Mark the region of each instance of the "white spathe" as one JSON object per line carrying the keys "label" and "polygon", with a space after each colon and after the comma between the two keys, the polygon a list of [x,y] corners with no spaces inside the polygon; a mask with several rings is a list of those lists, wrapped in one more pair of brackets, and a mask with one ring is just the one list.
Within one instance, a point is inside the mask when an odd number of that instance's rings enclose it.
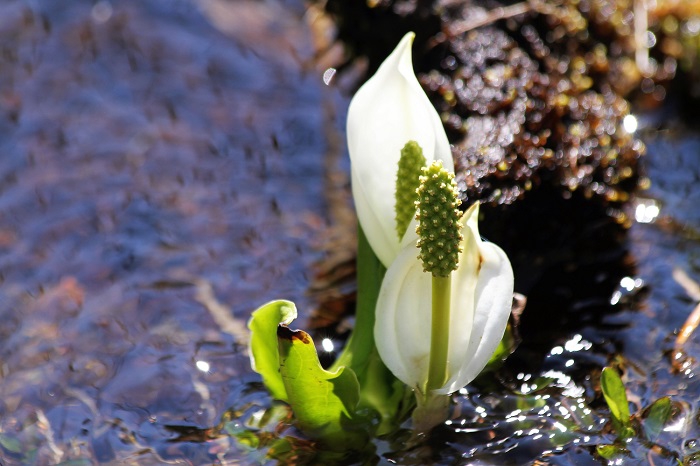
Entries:
{"label": "white spathe", "polygon": [[[396,48],[382,64],[376,73],[357,92],[352,100],[348,111],[347,130],[348,145],[351,162],[352,191],[360,224],[376,256],[388,268],[400,251],[400,240],[395,228],[395,187],[400,151],[408,141],[414,140],[421,146],[428,165],[435,160],[442,160],[444,168],[454,173],[454,167],[450,146],[439,116],[418,82],[413,70],[411,54],[411,46],[415,35],[411,32],[405,35]],[[409,227],[408,232],[413,236],[413,229]]]}
{"label": "white spathe", "polygon": [[[448,344],[447,382],[433,394],[450,394],[464,387],[483,370],[503,337],[511,310],[514,281],[512,267],[505,253],[495,244],[482,241],[478,232],[478,218],[479,204],[475,203],[462,217],[463,251],[460,255],[458,269],[452,273],[450,322],[451,321]],[[424,393],[429,371],[432,310],[431,303],[432,287],[431,274],[424,271],[414,241],[404,241],[404,247],[386,273],[377,302],[374,335],[379,354],[386,365],[396,377],[411,387]]]}

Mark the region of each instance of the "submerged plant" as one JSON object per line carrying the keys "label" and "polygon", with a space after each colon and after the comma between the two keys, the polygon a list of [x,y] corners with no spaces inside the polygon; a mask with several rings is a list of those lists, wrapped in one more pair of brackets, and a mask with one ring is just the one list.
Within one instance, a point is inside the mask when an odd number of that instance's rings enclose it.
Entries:
{"label": "submerged plant", "polygon": [[[645,409],[631,416],[625,387],[618,372],[613,367],[607,367],[602,370],[600,381],[601,390],[611,415],[611,428],[616,437],[615,444],[601,444],[596,447],[597,454],[611,463],[621,464],[625,459],[636,456],[645,457],[649,451],[657,447],[655,443],[660,434],[672,416],[673,403],[669,397],[663,397],[656,400]],[[643,442],[633,442],[634,438]],[[641,450],[636,452],[629,449]]]}

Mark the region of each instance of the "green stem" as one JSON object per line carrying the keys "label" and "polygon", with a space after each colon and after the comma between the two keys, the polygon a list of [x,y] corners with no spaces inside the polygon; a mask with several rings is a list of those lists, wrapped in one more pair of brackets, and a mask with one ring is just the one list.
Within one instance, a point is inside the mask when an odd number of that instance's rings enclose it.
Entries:
{"label": "green stem", "polygon": [[361,227],[358,227],[357,288],[357,297],[355,321],[355,327],[343,351],[330,369],[335,370],[342,366],[351,367],[362,383],[370,356],[375,351],[374,334],[375,312],[376,301],[386,269],[373,252]]}
{"label": "green stem", "polygon": [[449,414],[449,405],[450,397],[446,395],[434,394],[433,390],[441,388],[447,380],[447,368],[449,343],[450,313],[451,273],[444,277],[432,275],[432,308],[431,343],[428,378],[424,393],[416,392],[417,406],[412,415],[414,427],[416,435],[423,435],[435,426],[445,421]]}
{"label": "green stem", "polygon": [[375,309],[381,285],[386,269],[373,252],[360,226],[358,232],[357,281],[357,297],[355,327],[343,351],[329,370],[333,371],[343,366],[350,368],[355,372],[361,387],[359,408],[369,408],[379,415],[379,423],[376,428],[376,435],[384,435],[397,429],[402,419],[400,409],[412,405],[404,399],[404,385],[386,368],[377,351],[374,339]]}
{"label": "green stem", "polygon": [[449,341],[450,316],[451,274],[444,277],[432,275],[432,314],[431,337],[431,344],[428,379],[426,389],[426,395],[430,394],[431,391],[442,387],[447,379],[447,368]]}

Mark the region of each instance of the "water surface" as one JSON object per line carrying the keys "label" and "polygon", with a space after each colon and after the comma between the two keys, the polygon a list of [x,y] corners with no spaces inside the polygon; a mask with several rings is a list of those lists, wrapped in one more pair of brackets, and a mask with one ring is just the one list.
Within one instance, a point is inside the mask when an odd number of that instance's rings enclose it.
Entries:
{"label": "water surface", "polygon": [[[4,464],[55,464],[78,458],[155,465],[167,460],[197,464],[242,456],[233,443],[168,443],[176,435],[166,425],[214,426],[228,408],[245,405],[248,383],[260,381],[250,370],[242,329],[252,310],[266,300],[285,296],[306,309],[310,268],[321,254],[310,240],[327,226],[326,180],[329,144],[324,134],[333,106],[320,75],[309,65],[313,47],[300,2],[199,4],[189,1],[47,2],[10,1],[0,5],[0,249],[0,361],[0,434]],[[236,11],[241,27],[216,28],[206,14],[213,8]]]}

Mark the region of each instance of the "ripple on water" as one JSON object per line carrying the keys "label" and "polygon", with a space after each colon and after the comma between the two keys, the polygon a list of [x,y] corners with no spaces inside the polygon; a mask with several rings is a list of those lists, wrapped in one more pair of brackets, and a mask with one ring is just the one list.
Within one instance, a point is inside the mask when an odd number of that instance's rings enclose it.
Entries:
{"label": "ripple on water", "polygon": [[[130,460],[146,465],[186,457],[208,463],[220,454],[241,455],[239,446],[214,447],[205,443],[167,443],[177,436],[165,427],[170,424],[205,428],[217,424],[223,412],[241,402],[240,391],[257,378],[251,372],[238,330],[256,305],[280,295],[297,300],[304,309],[308,265],[319,257],[308,238],[326,223],[324,196],[322,78],[304,70],[299,60],[312,53],[301,4],[240,2],[249,23],[259,27],[221,33],[192,1],[94,2],[85,0],[59,6],[53,1],[8,1],[0,6],[0,144],[0,213],[1,327],[0,438],[9,464],[54,463],[80,457],[107,462]],[[268,400],[259,388],[251,396],[260,404]],[[204,301],[199,294],[204,287],[213,290]],[[218,303],[226,312],[208,312]],[[220,3],[220,11],[236,7]]]}

